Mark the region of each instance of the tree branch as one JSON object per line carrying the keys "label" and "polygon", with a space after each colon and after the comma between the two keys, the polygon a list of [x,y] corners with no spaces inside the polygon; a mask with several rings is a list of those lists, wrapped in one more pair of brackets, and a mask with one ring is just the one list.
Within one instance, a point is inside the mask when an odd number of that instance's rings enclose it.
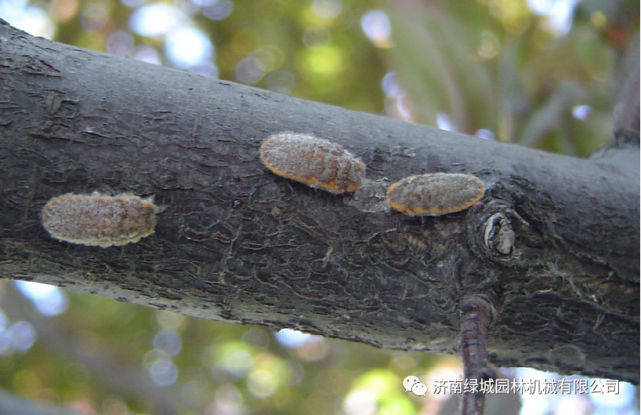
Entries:
{"label": "tree branch", "polygon": [[474,296],[463,301],[461,308],[461,327],[460,348],[462,357],[465,380],[473,382],[472,390],[465,392],[462,401],[462,415],[483,415],[485,392],[481,388],[481,383],[496,379],[496,374],[488,365],[488,354],[486,349],[488,329],[496,313],[493,306],[488,299],[480,296]]}
{"label": "tree branch", "polygon": [[[500,313],[487,344],[492,363],[639,381],[639,180],[638,141],[619,143],[598,159],[582,160],[484,140],[297,99],[31,37],[0,22],[0,277],[37,281],[208,319],[289,328],[389,348],[456,354],[462,299],[476,294],[489,297]],[[69,244],[52,239],[40,225],[39,212],[50,198],[69,192],[88,193],[151,195],[161,210],[154,235],[122,247],[98,248]],[[265,137],[283,131],[309,133],[340,143],[366,163],[368,180],[357,192],[335,196],[273,175],[260,164],[258,150]],[[412,218],[389,210],[384,195],[390,183],[408,175],[430,172],[472,173],[485,183],[484,207],[433,218]]]}

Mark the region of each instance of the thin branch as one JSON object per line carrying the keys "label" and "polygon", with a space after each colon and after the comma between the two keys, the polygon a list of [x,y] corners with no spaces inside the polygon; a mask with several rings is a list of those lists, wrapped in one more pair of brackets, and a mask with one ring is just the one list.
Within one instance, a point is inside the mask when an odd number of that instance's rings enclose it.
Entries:
{"label": "thin branch", "polygon": [[488,328],[495,318],[496,311],[486,296],[474,296],[465,300],[461,307],[460,351],[462,356],[465,382],[471,390],[465,392],[462,401],[462,415],[482,415],[486,393],[480,389],[483,382],[496,378],[495,371],[488,366],[488,356],[486,348]]}

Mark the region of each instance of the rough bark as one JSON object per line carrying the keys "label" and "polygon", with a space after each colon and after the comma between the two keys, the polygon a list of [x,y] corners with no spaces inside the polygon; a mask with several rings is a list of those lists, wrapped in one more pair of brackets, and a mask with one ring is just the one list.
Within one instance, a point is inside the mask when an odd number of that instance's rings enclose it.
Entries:
{"label": "rough bark", "polygon": [[[37,281],[213,320],[291,328],[386,348],[444,353],[457,353],[461,299],[478,294],[490,299],[497,312],[487,345],[493,365],[524,366],[639,382],[639,182],[638,139],[617,143],[597,159],[577,159],[494,142],[306,101],[31,37],[1,22],[0,35],[0,277]],[[85,247],[52,240],[39,222],[40,210],[50,198],[69,192],[90,193],[153,195],[161,208],[155,234],[135,244],[108,248]],[[354,194],[334,195],[274,176],[259,163],[258,148],[268,135],[284,131],[311,133],[342,144],[366,163],[368,183]],[[412,218],[389,210],[384,197],[387,185],[408,175],[430,172],[474,173],[487,187],[482,206],[440,217]]]}

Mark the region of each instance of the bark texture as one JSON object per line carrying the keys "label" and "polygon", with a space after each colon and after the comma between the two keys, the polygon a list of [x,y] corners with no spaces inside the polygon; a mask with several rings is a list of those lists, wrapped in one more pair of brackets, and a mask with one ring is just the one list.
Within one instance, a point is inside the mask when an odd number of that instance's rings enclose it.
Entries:
{"label": "bark texture", "polygon": [[[487,344],[492,364],[529,367],[639,382],[639,141],[620,142],[594,159],[577,159],[484,140],[302,100],[30,37],[0,22],[0,277],[37,281],[213,320],[291,328],[386,348],[456,354],[459,335],[461,299],[477,294],[489,299],[497,312]],[[40,224],[40,211],[50,198],[71,192],[88,193],[151,195],[160,209],[155,233],[135,244],[108,248],[73,245],[52,239]],[[367,183],[355,193],[335,195],[275,176],[259,163],[259,144],[271,134],[285,131],[309,133],[340,143],[367,164]],[[481,206],[441,217],[414,218],[390,211],[384,197],[389,184],[409,175],[431,172],[467,173],[481,178],[487,190]]]}

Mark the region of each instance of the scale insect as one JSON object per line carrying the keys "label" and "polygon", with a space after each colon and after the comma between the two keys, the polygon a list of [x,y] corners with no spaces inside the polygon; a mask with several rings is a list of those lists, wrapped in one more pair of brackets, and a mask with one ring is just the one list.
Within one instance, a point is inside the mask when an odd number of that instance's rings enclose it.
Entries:
{"label": "scale insect", "polygon": [[483,197],[485,189],[481,180],[470,174],[432,173],[421,175],[409,176],[391,185],[388,190],[387,197],[390,206],[394,209],[410,216],[438,216],[460,211],[468,208]]}
{"label": "scale insect", "polygon": [[76,244],[105,247],[122,245],[137,242],[142,238],[151,235],[154,231],[158,209],[154,204],[151,198],[143,199],[137,196],[129,195],[106,196],[95,192],[90,195],[67,194],[52,198],[44,207],[41,214],[42,225],[52,237],[59,240]]}
{"label": "scale insect", "polygon": [[336,143],[310,135],[286,132],[273,135],[263,142],[260,151],[260,159],[268,169],[277,175],[303,183],[311,187],[321,189],[336,194],[355,191],[360,187],[365,177],[365,164],[340,145]]}

